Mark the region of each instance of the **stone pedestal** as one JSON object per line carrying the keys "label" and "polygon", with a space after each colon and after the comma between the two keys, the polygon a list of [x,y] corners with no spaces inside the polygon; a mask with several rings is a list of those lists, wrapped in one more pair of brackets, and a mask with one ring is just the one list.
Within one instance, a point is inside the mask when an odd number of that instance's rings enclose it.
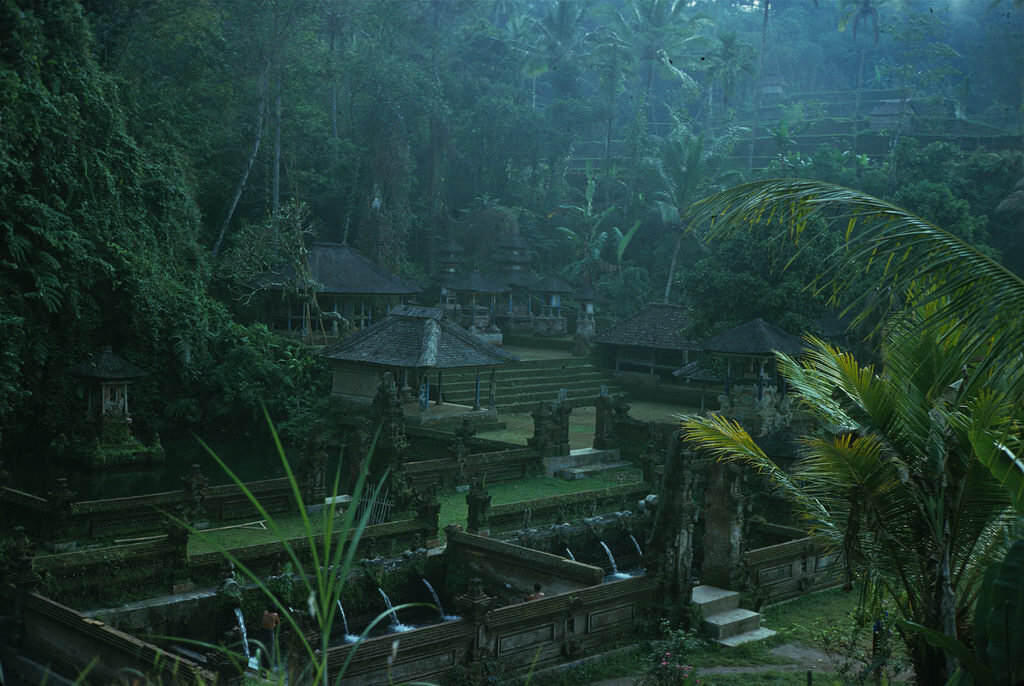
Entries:
{"label": "stone pedestal", "polygon": [[743,526],[743,501],[741,487],[741,475],[737,467],[714,461],[709,470],[708,481],[704,496],[705,516],[704,555],[701,577],[703,583],[723,588],[736,589],[742,580]]}

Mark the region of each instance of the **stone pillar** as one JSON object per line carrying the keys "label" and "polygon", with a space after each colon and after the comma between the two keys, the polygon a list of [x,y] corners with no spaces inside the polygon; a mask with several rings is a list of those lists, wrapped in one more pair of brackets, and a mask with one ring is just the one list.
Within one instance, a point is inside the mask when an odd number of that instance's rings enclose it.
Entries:
{"label": "stone pillar", "polygon": [[689,605],[692,587],[693,531],[696,512],[693,493],[694,477],[691,452],[683,448],[680,430],[671,435],[665,461],[665,470],[655,509],[654,519],[645,545],[648,574],[657,576],[659,583],[659,608],[664,610],[672,621],[690,629]]}
{"label": "stone pillar", "polygon": [[701,575],[702,582],[723,588],[735,589],[742,580],[743,528],[743,501],[741,487],[741,476],[738,467],[715,461],[710,467],[707,486],[704,493],[705,511],[704,557]]}
{"label": "stone pillar", "polygon": [[613,406],[613,399],[608,395],[603,393],[597,397],[595,408],[595,432],[593,444],[593,448],[598,449],[607,449],[616,447],[612,445],[613,431],[612,423],[614,415]]}
{"label": "stone pillar", "polygon": [[570,452],[570,443],[569,418],[572,412],[572,408],[566,403],[560,402],[555,405],[553,414],[555,418],[554,430],[555,432],[555,443],[556,455],[568,455]]}
{"label": "stone pillar", "polygon": [[59,539],[64,535],[72,513],[72,505],[76,494],[70,489],[67,477],[57,477],[54,488],[48,494],[51,520],[53,528],[50,533],[50,541]]}
{"label": "stone pillar", "polygon": [[190,473],[181,479],[183,485],[184,505],[184,517],[188,523],[192,524],[203,518],[206,514],[204,504],[208,486],[208,480],[202,473],[198,464],[192,464]]}
{"label": "stone pillar", "polygon": [[473,410],[481,410],[481,382],[479,369],[476,370],[474,388],[474,399]]}
{"label": "stone pillar", "polygon": [[482,579],[478,577],[470,578],[468,591],[456,597],[456,606],[461,616],[472,623],[474,627],[473,642],[469,658],[472,683],[486,683],[484,672],[484,661],[491,657],[487,632],[486,621],[487,613],[494,603],[495,599],[484,592]]}
{"label": "stone pillar", "polygon": [[466,499],[468,507],[467,524],[467,530],[471,533],[485,535],[489,534],[488,515],[492,497],[487,491],[481,479],[478,477],[473,480],[470,490],[467,494]]}
{"label": "stone pillar", "polygon": [[491,410],[496,408],[496,372],[494,368],[492,368],[490,374],[489,380],[488,401],[488,406]]}

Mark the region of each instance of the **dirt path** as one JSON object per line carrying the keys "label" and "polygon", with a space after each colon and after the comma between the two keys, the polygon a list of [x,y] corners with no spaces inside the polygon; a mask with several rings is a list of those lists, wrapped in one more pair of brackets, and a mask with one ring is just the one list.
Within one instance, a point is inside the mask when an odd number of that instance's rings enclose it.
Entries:
{"label": "dirt path", "polygon": [[[825,652],[797,643],[788,643],[773,648],[770,652],[774,655],[791,661],[790,663],[776,664],[764,664],[744,666],[701,667],[698,671],[700,676],[720,674],[756,674],[766,672],[833,671],[834,667]],[[637,677],[622,677],[598,682],[593,686],[633,686]]]}

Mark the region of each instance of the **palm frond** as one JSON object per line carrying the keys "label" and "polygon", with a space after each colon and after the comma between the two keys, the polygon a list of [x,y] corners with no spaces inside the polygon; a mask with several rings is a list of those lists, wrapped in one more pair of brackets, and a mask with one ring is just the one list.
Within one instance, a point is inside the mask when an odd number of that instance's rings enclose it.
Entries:
{"label": "palm frond", "polygon": [[[844,233],[843,246],[833,254],[824,274],[808,287],[845,306],[845,311],[855,313],[855,323],[886,316],[911,304],[915,306],[943,303],[929,314],[927,324],[948,331],[958,328],[966,333],[957,340],[958,356],[979,360],[983,373],[998,367],[1002,373],[1010,372],[1021,391],[1024,386],[1024,358],[1019,353],[1024,344],[1024,280],[966,242],[902,208],[859,191],[818,181],[798,179],[773,179],[744,184],[709,197],[693,205],[688,212],[691,225],[711,239],[780,226],[798,249],[805,232],[841,229]],[[852,275],[869,273],[876,286],[865,293],[853,293]]]}

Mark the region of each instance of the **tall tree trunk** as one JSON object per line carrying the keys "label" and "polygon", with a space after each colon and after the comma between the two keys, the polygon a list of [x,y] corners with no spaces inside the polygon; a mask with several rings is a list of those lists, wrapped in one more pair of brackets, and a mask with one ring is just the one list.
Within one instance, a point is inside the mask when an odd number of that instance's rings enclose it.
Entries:
{"label": "tall tree trunk", "polygon": [[275,104],[275,135],[272,192],[272,214],[276,216],[279,210],[280,204],[280,184],[281,150],[282,110],[282,68],[279,62],[276,85]]}
{"label": "tall tree trunk", "polygon": [[672,256],[664,292],[664,303],[668,305],[670,295],[671,287],[674,277],[675,270],[683,236],[682,226],[679,229]]}
{"label": "tall tree trunk", "polygon": [[767,31],[769,18],[770,0],[764,0],[764,9],[760,52],[758,58],[757,74],[754,99],[754,112],[752,124],[750,144],[748,149],[747,170],[748,176],[752,171],[752,167],[760,120],[760,112],[763,84],[764,59],[767,41]]}
{"label": "tall tree trunk", "polygon": [[266,108],[266,89],[265,85],[267,70],[265,68],[260,80],[260,99],[258,107],[256,130],[252,148],[242,175],[237,186],[227,213],[221,226],[219,234],[212,251],[213,256],[217,256],[223,244],[227,229],[232,219],[238,203],[247,183],[248,178],[259,151],[262,138]]}

